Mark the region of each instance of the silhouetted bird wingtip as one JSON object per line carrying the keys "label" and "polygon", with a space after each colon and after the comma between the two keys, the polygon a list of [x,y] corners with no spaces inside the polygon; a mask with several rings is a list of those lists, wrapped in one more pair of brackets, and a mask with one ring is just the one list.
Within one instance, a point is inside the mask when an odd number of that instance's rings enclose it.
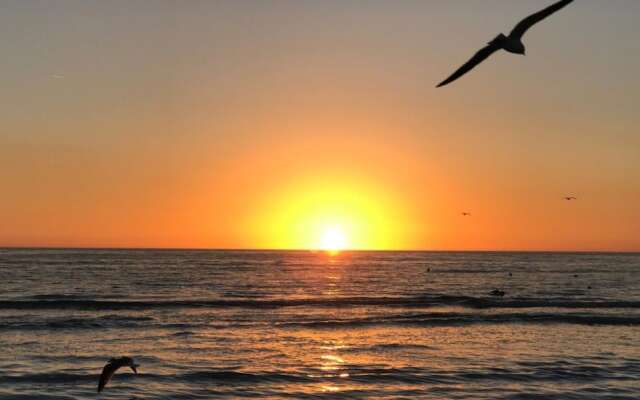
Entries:
{"label": "silhouetted bird wingtip", "polygon": [[140,364],[136,364],[133,358],[124,356],[119,358],[111,358],[104,367],[100,376],[97,391],[99,393],[103,390],[114,374],[119,368],[128,366],[132,369],[135,374],[137,374],[137,368]]}

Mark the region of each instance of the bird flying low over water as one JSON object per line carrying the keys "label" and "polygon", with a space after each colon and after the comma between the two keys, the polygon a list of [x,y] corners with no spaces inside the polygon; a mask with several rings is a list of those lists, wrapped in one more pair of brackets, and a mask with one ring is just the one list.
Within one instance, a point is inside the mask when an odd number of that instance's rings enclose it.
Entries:
{"label": "bird flying low over water", "polygon": [[573,0],[561,0],[546,8],[524,19],[515,26],[508,36],[501,33],[494,39],[476,53],[468,62],[463,65],[444,81],[436,86],[439,87],[446,85],[458,79],[494,53],[499,50],[505,50],[511,53],[525,55],[525,47],[522,41],[523,35],[534,25],[573,2]]}
{"label": "bird flying low over water", "polygon": [[464,216],[470,216],[472,215],[468,212],[462,212],[461,215]]}
{"label": "bird flying low over water", "polygon": [[126,357],[114,358],[110,359],[108,363],[105,365],[101,374],[98,386],[98,393],[101,392],[114,374],[120,367],[130,367],[137,375],[137,368],[139,365],[135,363],[133,359],[125,356]]}
{"label": "bird flying low over water", "polygon": [[563,200],[570,201],[577,200],[577,198],[572,196],[568,196],[563,198],[565,199]]}

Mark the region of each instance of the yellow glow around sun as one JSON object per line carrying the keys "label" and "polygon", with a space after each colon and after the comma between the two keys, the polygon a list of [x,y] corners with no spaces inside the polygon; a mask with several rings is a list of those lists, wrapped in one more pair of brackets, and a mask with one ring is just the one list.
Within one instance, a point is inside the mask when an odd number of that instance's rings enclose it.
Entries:
{"label": "yellow glow around sun", "polygon": [[292,185],[284,189],[281,188],[262,204],[260,214],[256,216],[253,230],[260,233],[259,243],[262,248],[320,250],[332,252],[347,250],[372,249],[376,250],[397,248],[404,238],[400,238],[399,234],[406,220],[402,215],[400,207],[394,206],[389,197],[362,180],[341,181],[326,179],[311,183]]}

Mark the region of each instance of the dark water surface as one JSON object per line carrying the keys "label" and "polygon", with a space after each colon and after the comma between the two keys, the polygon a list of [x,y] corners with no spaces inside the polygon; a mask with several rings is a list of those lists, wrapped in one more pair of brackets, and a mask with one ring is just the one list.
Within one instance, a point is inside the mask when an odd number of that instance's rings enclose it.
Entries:
{"label": "dark water surface", "polygon": [[[229,398],[516,399],[640,399],[640,254],[364,252],[344,253],[331,257],[324,253],[282,252],[107,250],[0,250],[0,399],[225,399]],[[141,365],[139,376],[120,370],[102,394],[96,395],[97,378],[106,360],[117,355],[132,355]],[[486,294],[495,287],[507,291],[505,298],[494,298]]]}

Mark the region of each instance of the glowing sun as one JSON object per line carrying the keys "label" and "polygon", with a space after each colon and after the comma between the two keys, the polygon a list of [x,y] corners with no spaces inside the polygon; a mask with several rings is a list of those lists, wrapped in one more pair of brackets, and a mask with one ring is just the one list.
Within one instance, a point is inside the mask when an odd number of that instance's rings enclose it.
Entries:
{"label": "glowing sun", "polygon": [[382,250],[396,248],[402,241],[400,234],[405,226],[411,226],[397,200],[372,184],[368,184],[365,178],[355,181],[341,177],[321,179],[318,183],[309,178],[310,182],[290,184],[265,197],[264,203],[259,206],[256,213],[247,218],[246,230],[255,232],[257,242],[260,248],[291,249],[300,249],[333,253],[357,250]]}
{"label": "glowing sun", "polygon": [[347,240],[345,234],[339,226],[334,226],[325,229],[322,233],[320,240],[320,249],[330,252],[336,252],[341,251],[347,248]]}

